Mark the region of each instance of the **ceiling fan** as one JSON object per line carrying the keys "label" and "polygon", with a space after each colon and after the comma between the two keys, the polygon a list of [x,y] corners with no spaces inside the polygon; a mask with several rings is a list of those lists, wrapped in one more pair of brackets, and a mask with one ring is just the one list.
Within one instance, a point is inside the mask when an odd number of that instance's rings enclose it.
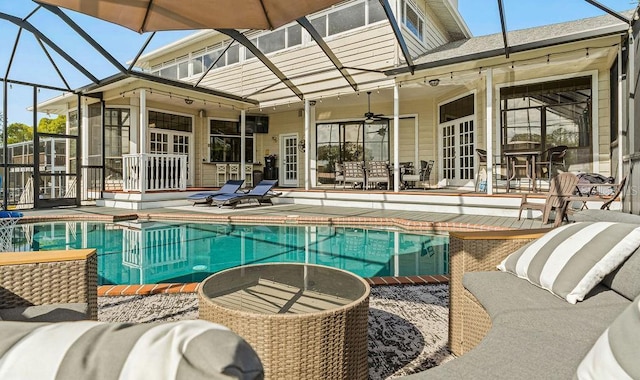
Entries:
{"label": "ceiling fan", "polygon": [[368,110],[369,111],[364,114],[365,118],[364,122],[367,124],[370,124],[376,121],[380,121],[385,119],[387,119],[383,117],[383,114],[375,114],[371,112],[370,99],[371,92],[369,91],[367,92],[368,100]]}

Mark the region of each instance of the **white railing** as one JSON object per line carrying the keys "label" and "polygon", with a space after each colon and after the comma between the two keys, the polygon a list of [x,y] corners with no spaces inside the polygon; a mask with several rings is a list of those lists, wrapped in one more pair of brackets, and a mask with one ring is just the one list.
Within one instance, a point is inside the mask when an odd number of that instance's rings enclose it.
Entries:
{"label": "white railing", "polygon": [[187,181],[187,155],[165,154],[131,154],[123,156],[123,189],[125,192],[136,191],[143,193],[150,191],[181,190],[185,190]]}

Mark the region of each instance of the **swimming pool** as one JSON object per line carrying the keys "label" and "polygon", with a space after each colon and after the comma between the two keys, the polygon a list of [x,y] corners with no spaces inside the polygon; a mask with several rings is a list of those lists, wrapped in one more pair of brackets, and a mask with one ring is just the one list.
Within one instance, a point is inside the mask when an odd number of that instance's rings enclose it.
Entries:
{"label": "swimming pool", "polygon": [[444,235],[427,235],[403,233],[393,230],[369,229],[349,227],[292,225],[245,225],[143,221],[111,223],[81,221],[25,224],[17,226],[14,231],[13,242],[15,251],[96,248],[98,255],[98,281],[100,285],[117,284],[147,284],[173,282],[198,282],[213,273],[239,265],[278,262],[299,262],[326,265],[347,270],[364,277],[386,276],[434,275],[448,273],[448,237]]}

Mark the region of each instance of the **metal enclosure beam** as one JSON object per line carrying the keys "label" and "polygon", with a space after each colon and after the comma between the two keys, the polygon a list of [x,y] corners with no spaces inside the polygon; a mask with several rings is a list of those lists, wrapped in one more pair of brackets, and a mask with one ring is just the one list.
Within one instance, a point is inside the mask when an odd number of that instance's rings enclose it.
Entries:
{"label": "metal enclosure beam", "polygon": [[498,4],[501,24],[502,33],[503,37],[504,44],[505,56],[507,58],[509,58],[509,47],[507,35],[506,19],[504,9],[503,0],[497,0]]}
{"label": "metal enclosure beam", "polygon": [[137,62],[139,58],[147,47],[156,33],[157,32],[152,32],[138,52],[135,57],[131,62],[127,70],[130,73]]}
{"label": "metal enclosure beam", "polygon": [[299,99],[303,100],[303,94],[273,63],[245,36],[241,33],[234,29],[215,29],[218,31],[234,39],[251,51],[263,64],[277,76],[279,80],[287,86]]}
{"label": "metal enclosure beam", "polygon": [[41,40],[53,49],[57,53],[79,71],[94,83],[99,83],[99,80],[79,63],[36,28],[32,24],[17,17],[0,12],[0,18],[10,22],[32,33],[37,38]]}
{"label": "metal enclosure beam", "polygon": [[322,36],[317,31],[306,17],[302,17],[296,20],[310,35],[317,44],[334,65],[340,72],[344,78],[347,81],[354,91],[358,91],[358,85],[352,77],[347,70],[342,64],[339,59],[334,53],[324,40]]}
{"label": "metal enclosure beam", "polygon": [[614,17],[630,25],[631,25],[632,20],[623,16],[617,12],[609,8],[595,0],[584,0],[588,3],[596,7]]}
{"label": "metal enclosure beam", "polygon": [[126,72],[127,70],[123,65],[96,41],[83,29],[77,24],[67,15],[63,12],[57,7],[45,4],[42,4],[42,8],[43,7],[53,13],[61,19],[75,31],[80,36],[86,41],[99,53],[113,65],[121,72]]}
{"label": "metal enclosure beam", "polygon": [[224,56],[234,42],[236,42],[233,38],[230,43],[227,46],[216,59],[216,60],[211,63],[203,73],[198,80],[193,86],[193,87],[197,87],[210,71]]}

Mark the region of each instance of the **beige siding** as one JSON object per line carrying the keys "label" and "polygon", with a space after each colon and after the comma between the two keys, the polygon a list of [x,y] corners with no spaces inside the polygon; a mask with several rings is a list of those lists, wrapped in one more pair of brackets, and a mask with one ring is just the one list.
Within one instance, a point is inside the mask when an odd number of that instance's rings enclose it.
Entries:
{"label": "beige siding", "polygon": [[[320,92],[324,89],[341,88],[348,88],[347,82],[333,64],[314,42],[300,48],[296,48],[272,54],[267,57],[304,93]],[[327,43],[340,60],[344,66],[354,66],[365,69],[379,69],[392,67],[394,61],[395,49],[393,35],[387,23],[377,23],[368,28],[366,32],[359,31],[346,33],[334,39],[327,39]],[[256,58],[245,62],[211,71],[200,85],[215,88],[222,91],[249,96],[262,101],[270,99],[289,98],[293,101],[293,93]],[[352,70],[352,75],[361,82],[373,74]],[[381,74],[375,74],[376,78],[385,79]]]}

